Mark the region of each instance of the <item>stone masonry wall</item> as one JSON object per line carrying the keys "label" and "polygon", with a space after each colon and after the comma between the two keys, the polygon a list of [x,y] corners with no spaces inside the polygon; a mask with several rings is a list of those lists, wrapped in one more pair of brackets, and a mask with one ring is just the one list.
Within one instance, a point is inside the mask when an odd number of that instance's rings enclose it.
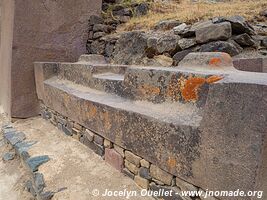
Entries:
{"label": "stone masonry wall", "polygon": [[152,164],[144,159],[134,154],[130,151],[119,146],[105,138],[94,132],[71,120],[55,111],[52,110],[42,104],[41,107],[41,116],[45,119],[49,121],[55,126],[62,131],[67,135],[79,141],[86,146],[91,149],[100,156],[108,163],[116,169],[121,172],[135,181],[137,185],[144,189],[154,191],[158,191],[162,190],[167,191],[172,191],[172,196],[166,195],[154,196],[159,199],[162,198],[168,200],[176,199],[181,200],[216,200],[215,196],[206,198],[198,196],[183,197],[180,195],[182,191],[200,191],[204,192],[204,190],[185,181],[161,169],[157,166]]}

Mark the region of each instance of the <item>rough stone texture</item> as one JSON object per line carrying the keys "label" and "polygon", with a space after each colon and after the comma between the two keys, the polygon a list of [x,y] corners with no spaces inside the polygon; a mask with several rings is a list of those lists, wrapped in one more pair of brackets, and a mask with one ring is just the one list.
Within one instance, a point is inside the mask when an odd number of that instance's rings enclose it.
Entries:
{"label": "rough stone texture", "polygon": [[171,185],[173,177],[174,176],[170,174],[165,171],[164,171],[158,167],[154,165],[151,165],[150,169],[150,173],[152,177],[157,179],[167,185]]}
{"label": "rough stone texture", "polygon": [[32,172],[34,172],[38,171],[38,167],[43,164],[49,161],[51,159],[46,155],[44,156],[40,156],[32,157],[27,159],[26,162]]}
{"label": "rough stone texture", "polygon": [[149,172],[149,169],[144,167],[140,167],[139,172],[140,177],[144,178],[148,180],[151,180],[152,179]]}
{"label": "rough stone texture", "polygon": [[171,54],[171,55],[177,52],[179,48],[178,43],[178,41],[179,37],[175,35],[171,34],[167,34],[160,37],[157,42],[157,51],[160,53],[166,53],[164,52]]}
{"label": "rough stone texture", "polygon": [[123,157],[125,157],[124,150],[123,148],[119,147],[119,146],[114,144],[114,149]]}
{"label": "rough stone texture", "polygon": [[[156,197],[159,198],[166,200],[191,200],[187,197],[188,198],[184,197],[181,197],[179,194],[180,191],[176,188],[172,187],[169,187],[157,185],[156,184],[152,182],[149,186],[150,190],[154,191],[158,191],[160,195]],[[164,191],[164,193],[161,192]],[[173,195],[170,195],[171,194]]]}
{"label": "rough stone texture", "polygon": [[215,41],[217,42],[212,42],[202,45],[200,49],[200,52],[224,52],[230,54],[232,56],[238,55],[240,52],[238,48],[233,44],[229,42],[223,41]]}
{"label": "rough stone texture", "polygon": [[139,176],[135,176],[134,180],[138,186],[139,186],[144,189],[148,189],[149,187],[149,181],[146,179]]}
{"label": "rough stone texture", "polygon": [[164,20],[159,22],[158,22],[155,27],[155,30],[169,30],[181,24],[182,23],[176,20]]}
{"label": "rough stone texture", "polygon": [[173,59],[167,56],[163,55],[157,55],[159,56],[154,56],[154,58],[156,65],[158,62],[158,65],[167,67],[172,66],[173,62]]}
{"label": "rough stone texture", "polygon": [[138,167],[135,165],[126,160],[125,161],[125,167],[131,172],[136,175],[138,174]]}
{"label": "rough stone texture", "polygon": [[196,46],[196,39],[194,38],[183,38],[179,40],[178,43],[179,46],[182,50],[187,49],[194,46],[195,44]]}
{"label": "rough stone texture", "polygon": [[256,42],[251,38],[253,37],[251,37],[246,33],[233,37],[233,40],[237,42],[237,43],[243,47],[250,46],[252,46],[256,44]]}
{"label": "rough stone texture", "polygon": [[176,53],[173,57],[174,64],[176,67],[179,63],[179,62],[183,60],[185,56],[194,51],[191,49],[185,49],[187,50],[180,51]]}
{"label": "rough stone texture", "polygon": [[255,33],[254,29],[249,24],[245,19],[244,17],[240,16],[232,16],[232,17],[225,19],[231,23],[232,30],[233,34],[239,34],[246,33],[250,35],[254,35]]}
{"label": "rough stone texture", "polygon": [[228,22],[224,22],[222,23],[216,24],[212,24],[210,25],[196,30],[196,42],[199,43],[205,43],[218,40],[225,40],[229,39],[232,35],[232,33],[231,24]]}
{"label": "rough stone texture", "polygon": [[3,160],[5,161],[9,161],[14,159],[15,157],[15,153],[12,153],[9,152],[5,153],[2,157]]}
{"label": "rough stone texture", "polygon": [[111,165],[112,166],[119,171],[122,171],[124,166],[124,161],[122,156],[117,152],[113,149],[110,149],[106,148],[105,151],[105,161]]}
{"label": "rough stone texture", "polygon": [[123,173],[130,178],[134,180],[135,176],[136,175],[131,172],[126,168],[124,168],[122,172]]}
{"label": "rough stone texture", "polygon": [[112,148],[112,144],[109,140],[105,139],[104,142],[104,147],[107,148]]}
{"label": "rough stone texture", "polygon": [[29,117],[38,114],[39,110],[34,80],[33,61],[76,61],[80,55],[86,52],[85,45],[87,38],[88,19],[91,14],[100,14],[101,8],[101,1],[97,0],[93,1],[89,0],[68,0],[67,4],[65,0],[53,1],[55,0],[41,1],[27,0],[23,1],[17,0],[13,1],[7,0],[2,1],[1,20],[1,66],[0,78],[1,82],[0,97],[0,103],[4,110],[12,117]]}
{"label": "rough stone texture", "polygon": [[267,59],[265,58],[237,58],[239,59],[234,59],[233,64],[234,62],[234,67],[239,70],[253,72],[262,72],[266,73],[267,71]]}
{"label": "rough stone texture", "polygon": [[131,152],[129,151],[125,151],[125,156],[126,160],[127,160],[138,167],[140,166],[140,161],[142,158],[138,156],[137,156]]}
{"label": "rough stone texture", "polygon": [[[266,113],[266,75],[262,73],[252,73],[235,70],[231,68],[222,66],[220,70],[215,70],[222,61],[218,55],[227,60],[231,57],[226,54],[215,54],[202,62],[211,65],[211,68],[206,70],[196,65],[194,69],[139,67],[127,67],[122,76],[118,76],[128,90],[128,94],[116,93],[110,94],[103,91],[87,88],[91,86],[89,80],[93,77],[92,73],[113,70],[121,71],[121,66],[104,65],[91,65],[69,64],[60,65],[58,74],[54,77],[44,81],[45,98],[43,100],[46,106],[90,129],[127,150],[142,157],[154,165],[150,166],[151,170],[155,164],[172,178],[167,184],[173,184],[173,175],[201,188],[208,188],[212,190],[231,190],[240,189],[245,190],[263,189],[267,175],[265,170],[267,165],[265,155],[266,151],[265,147]],[[130,99],[135,96],[152,101],[152,96],[157,104],[143,101],[141,102]],[[137,174],[136,166],[126,160],[125,165]],[[165,100],[170,96],[179,100],[171,102]],[[74,111],[79,114],[73,115]]]}
{"label": "rough stone texture", "polygon": [[99,145],[103,145],[104,143],[104,138],[96,134],[94,136],[94,142],[98,144]]}
{"label": "rough stone texture", "polygon": [[116,42],[114,56],[114,62],[120,64],[134,64],[140,62],[140,58],[141,60],[145,55],[145,51],[147,47],[147,36],[143,33],[145,32],[137,31],[132,31],[134,32],[129,32],[122,34],[118,41]]}
{"label": "rough stone texture", "polygon": [[150,167],[150,163],[144,159],[143,158],[140,162],[141,166],[144,167],[149,168]]}

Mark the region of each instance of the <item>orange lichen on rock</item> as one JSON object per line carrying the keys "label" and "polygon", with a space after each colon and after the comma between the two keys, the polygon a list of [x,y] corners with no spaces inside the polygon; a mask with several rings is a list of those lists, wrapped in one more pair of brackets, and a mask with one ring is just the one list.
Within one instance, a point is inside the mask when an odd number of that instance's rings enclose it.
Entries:
{"label": "orange lichen on rock", "polygon": [[218,81],[223,79],[223,77],[214,75],[212,76],[210,76],[210,77],[206,79],[206,83],[210,84]]}
{"label": "orange lichen on rock", "polygon": [[206,81],[206,79],[204,78],[198,77],[194,77],[192,78],[188,78],[190,79],[186,80],[185,86],[181,91],[183,99],[187,101],[196,100],[198,99],[198,91],[199,87],[201,87]]}
{"label": "orange lichen on rock", "polygon": [[167,162],[168,167],[171,169],[175,168],[176,164],[176,159],[174,158],[169,158]]}
{"label": "orange lichen on rock", "polygon": [[191,77],[186,80],[184,88],[181,88],[181,91],[183,99],[187,101],[196,101],[198,98],[198,91],[201,86],[206,83],[211,84],[223,79],[223,78],[224,77],[220,76],[213,75],[208,78],[198,77]]}
{"label": "orange lichen on rock", "polygon": [[222,62],[221,58],[215,57],[213,58],[211,58],[209,62],[209,65],[215,66],[219,66]]}
{"label": "orange lichen on rock", "polygon": [[139,91],[144,95],[148,95],[146,94],[153,95],[159,95],[160,93],[160,88],[158,87],[145,84],[143,85],[139,88]]}

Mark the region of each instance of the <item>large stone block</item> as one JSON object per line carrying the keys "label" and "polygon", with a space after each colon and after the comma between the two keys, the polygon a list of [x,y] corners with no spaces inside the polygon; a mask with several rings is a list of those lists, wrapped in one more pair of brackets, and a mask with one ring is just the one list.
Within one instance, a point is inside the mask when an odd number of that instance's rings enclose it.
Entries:
{"label": "large stone block", "polygon": [[119,171],[122,171],[123,170],[124,162],[123,157],[113,149],[110,149],[106,148],[105,151],[105,161],[111,165],[112,166]]}
{"label": "large stone block", "polygon": [[[128,96],[122,96],[118,93],[112,94],[90,88],[89,79],[93,78],[93,73],[111,69],[102,65],[92,66],[78,64],[72,65],[68,64],[60,65],[58,75],[44,81],[44,102],[47,106],[114,143],[114,147],[119,146],[143,158],[152,164],[149,169],[153,181],[157,179],[163,182],[166,177],[165,184],[173,184],[173,175],[179,177],[186,182],[204,189],[224,191],[240,189],[246,191],[260,190],[267,191],[265,181],[267,179],[266,136],[267,115],[266,111],[267,87],[266,74],[239,71],[233,68],[229,55],[216,53],[214,54],[206,54],[206,59],[201,56],[195,59],[201,63],[194,62],[194,67],[187,66],[171,69],[167,68],[139,67],[130,67],[126,69],[124,84],[133,96],[143,97],[154,92],[156,99],[164,100],[152,103],[145,101],[135,101]],[[137,175],[139,171],[137,167],[126,159],[125,166],[133,173]],[[180,96],[179,100],[174,102],[168,100],[167,95]],[[196,98],[188,101],[182,95],[192,95]],[[118,69],[122,66],[114,66],[113,70]],[[205,97],[199,104],[200,97]],[[180,187],[186,186],[179,183]],[[79,83],[75,82],[76,77]]]}
{"label": "large stone block", "polygon": [[22,118],[37,115],[39,111],[38,102],[35,87],[33,61],[76,61],[80,55],[86,52],[85,44],[87,39],[88,18],[93,14],[100,14],[102,1],[100,0],[60,0],[56,1],[52,0],[41,1],[31,0],[3,0],[1,3],[1,55],[0,88],[0,104],[3,108],[10,116]]}

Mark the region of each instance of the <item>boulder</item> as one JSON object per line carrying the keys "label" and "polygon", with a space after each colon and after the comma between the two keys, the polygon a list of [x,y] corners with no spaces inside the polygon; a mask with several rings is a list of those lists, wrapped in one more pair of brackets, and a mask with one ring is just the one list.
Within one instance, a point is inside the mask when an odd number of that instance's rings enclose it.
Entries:
{"label": "boulder", "polygon": [[188,49],[181,51],[177,52],[173,57],[173,65],[176,66],[180,63],[179,62],[183,60],[185,56],[192,52],[193,52],[196,50],[193,48],[189,49]]}
{"label": "boulder", "polygon": [[182,50],[187,49],[196,45],[197,43],[196,44],[196,39],[194,38],[183,38],[179,40],[178,43],[179,46]]}
{"label": "boulder", "polygon": [[225,40],[229,39],[232,35],[232,33],[231,24],[228,22],[224,22],[222,23],[214,24],[210,24],[203,27],[199,28],[196,29],[196,42],[199,43],[205,43],[213,41],[221,40]]}
{"label": "boulder", "polygon": [[168,30],[172,29],[177,26],[181,24],[182,23],[176,20],[164,20],[159,22],[155,25],[154,29],[157,30]]}
{"label": "boulder", "polygon": [[253,46],[256,45],[256,41],[249,35],[247,33],[243,33],[245,34],[238,35],[234,37],[233,36],[233,40],[243,47],[249,46]]}
{"label": "boulder", "polygon": [[158,38],[156,36],[152,36],[148,38],[147,43],[147,47],[146,51],[148,59],[149,58],[153,58],[155,54],[156,55],[158,53],[157,50],[157,44]]}
{"label": "boulder", "polygon": [[160,54],[165,53],[169,53],[170,55],[174,55],[179,49],[178,43],[179,37],[179,36],[171,34],[165,34],[160,37],[157,42],[157,50]]}
{"label": "boulder", "polygon": [[149,7],[147,3],[143,2],[144,3],[141,3],[135,7],[135,15],[138,16],[142,16],[147,14],[149,10]]}
{"label": "boulder", "polygon": [[267,37],[263,38],[263,40],[261,42],[261,44],[262,46],[267,48]]}
{"label": "boulder", "polygon": [[144,32],[140,31],[131,31],[133,32],[128,32],[121,34],[121,36],[117,41],[115,46],[114,57],[114,62],[118,64],[136,64],[140,63],[140,60],[146,56],[147,42],[148,37],[147,36]]}
{"label": "boulder", "polygon": [[232,43],[231,42],[223,41],[215,41],[217,42],[212,42],[205,44],[200,47],[200,52],[223,52],[227,53],[232,56],[238,55],[240,52],[239,48]]}
{"label": "boulder", "polygon": [[250,25],[249,24],[242,16],[233,16],[231,17],[226,19],[227,21],[231,23],[232,29],[232,33],[235,34],[239,34],[246,33],[250,35],[255,35],[255,32],[252,26]]}

